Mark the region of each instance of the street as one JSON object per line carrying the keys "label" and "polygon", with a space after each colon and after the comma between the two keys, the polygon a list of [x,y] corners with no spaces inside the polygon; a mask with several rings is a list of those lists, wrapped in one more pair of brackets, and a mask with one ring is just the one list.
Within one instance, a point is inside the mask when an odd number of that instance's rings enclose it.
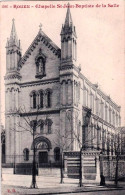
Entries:
{"label": "street", "polygon": [[60,184],[60,176],[49,176],[45,175],[39,176],[36,177],[36,181],[38,188],[36,189],[32,189],[30,188],[32,179],[32,176],[30,175],[14,175],[12,169],[3,169],[2,176],[2,195],[12,194],[16,195],[17,194],[27,195],[25,194],[58,194],[56,195],[61,194],[78,194],[95,195],[93,194],[102,195],[120,195],[125,194],[124,182],[122,182],[119,184],[119,188],[115,188],[115,185],[114,187],[113,182],[108,182],[106,186],[101,186],[98,184],[83,184],[83,187],[79,187],[79,181],[78,179],[74,179],[64,178],[64,183],[62,184]]}
{"label": "street", "polygon": [[[85,195],[83,194],[88,195],[124,195],[125,194],[125,190],[116,191],[112,190],[114,191],[105,191],[93,192],[89,192],[75,193],[68,193],[64,195],[71,195],[69,194],[78,195]],[[54,194],[53,193],[53,195],[54,195]]]}

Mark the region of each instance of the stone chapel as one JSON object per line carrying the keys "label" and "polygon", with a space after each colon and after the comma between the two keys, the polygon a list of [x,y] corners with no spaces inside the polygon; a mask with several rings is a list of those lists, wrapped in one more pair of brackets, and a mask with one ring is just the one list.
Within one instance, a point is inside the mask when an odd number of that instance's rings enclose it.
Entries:
{"label": "stone chapel", "polygon": [[6,146],[6,163],[13,163],[15,156],[16,158],[16,162],[32,162],[33,148],[33,143],[32,128],[35,133],[34,142],[36,150],[37,160],[40,163],[55,162],[59,160],[60,153],[66,151],[79,151],[81,146],[84,149],[98,150],[102,151],[106,154],[113,154],[114,152],[113,140],[115,139],[115,130],[120,124],[120,107],[96,85],[91,83],[82,73],[80,68],[77,63],[77,33],[71,15],[70,9],[68,7],[65,20],[60,33],[61,39],[61,49],[43,32],[41,26],[38,33],[23,56],[21,50],[21,43],[17,36],[14,19],[12,22],[12,27],[10,37],[7,41],[6,48],[6,64],[5,87],[5,112]]}

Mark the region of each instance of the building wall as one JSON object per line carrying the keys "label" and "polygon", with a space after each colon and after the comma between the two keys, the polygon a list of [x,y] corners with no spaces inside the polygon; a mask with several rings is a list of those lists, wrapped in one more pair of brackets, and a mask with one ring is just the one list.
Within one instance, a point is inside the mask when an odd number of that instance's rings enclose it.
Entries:
{"label": "building wall", "polygon": [[47,79],[51,79],[59,77],[59,69],[60,61],[58,57],[51,51],[42,41],[40,42],[39,42],[35,49],[34,49],[29,57],[25,63],[20,70],[20,73],[22,77],[22,83],[25,82],[39,81],[37,80],[39,79],[35,78],[36,72],[36,66],[35,59],[39,53],[39,49],[41,49],[43,54],[46,56],[46,64],[45,62],[46,76],[45,75],[43,79],[45,80]]}
{"label": "building wall", "polygon": [[[6,98],[6,148],[7,162],[9,162],[9,155],[23,155],[25,147],[29,150],[29,154],[32,154],[31,146],[32,146],[32,135],[27,130],[26,132],[22,131],[23,127],[25,131],[26,125],[24,121],[24,117],[28,119],[30,122],[34,120],[38,114],[37,120],[45,121],[47,119],[51,119],[52,123],[52,129],[50,135],[46,132],[42,133],[38,132],[35,138],[40,137],[44,140],[44,137],[51,146],[48,152],[50,155],[54,155],[54,148],[59,147],[61,151],[79,151],[83,145],[86,150],[86,148],[102,150],[105,152],[113,150],[112,141],[114,138],[115,130],[120,124],[120,107],[113,102],[110,97],[104,94],[99,88],[97,84],[95,85],[90,82],[81,72],[80,67],[77,66],[77,51],[76,32],[73,25],[71,30],[72,21],[70,16],[67,17],[70,13],[68,9],[64,26],[62,27],[61,36],[61,50],[40,30],[38,34],[22,58],[21,53],[20,43],[17,39],[14,23],[13,24],[10,38],[7,42],[7,63],[6,67],[7,71],[5,76]],[[39,114],[37,108],[39,107],[33,108],[33,93],[36,93],[36,104],[39,105],[39,91],[43,89],[43,108],[39,108]],[[51,90],[51,106],[47,108],[47,90]],[[39,73],[40,63],[43,63],[41,72]],[[47,123],[43,124],[47,129]],[[88,116],[88,122],[86,122]],[[21,128],[19,125],[20,122]]]}

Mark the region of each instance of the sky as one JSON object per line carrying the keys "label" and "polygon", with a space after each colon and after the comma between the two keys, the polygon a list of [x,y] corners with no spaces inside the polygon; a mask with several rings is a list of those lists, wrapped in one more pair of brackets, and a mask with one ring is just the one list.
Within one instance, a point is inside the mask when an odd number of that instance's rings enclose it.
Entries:
{"label": "sky", "polygon": [[[115,0],[101,1],[70,1],[70,6],[75,7],[70,9],[74,26],[75,24],[77,35],[77,59],[78,57],[77,65],[81,64],[82,72],[92,83],[98,83],[101,90],[112,98],[117,104],[121,106],[121,116],[122,126],[125,126],[125,75],[124,42],[125,44],[124,35],[124,1],[122,0],[119,1]],[[6,70],[6,50],[5,48],[7,39],[10,35],[12,23],[12,19],[15,18],[15,24],[18,37],[21,40],[22,52],[23,55],[27,49],[30,45],[37,34],[39,30],[40,22],[42,25],[42,29],[52,40],[59,48],[61,44],[60,39],[60,35],[62,24],[64,23],[66,14],[66,8],[61,8],[68,2],[62,1],[52,1],[54,2],[49,1],[45,2],[41,1],[17,1],[19,2],[14,1],[12,2],[1,2],[1,21],[0,25],[2,30],[1,33],[1,78],[1,89],[2,107],[1,109],[2,115],[1,121],[4,125],[4,109],[5,105],[4,86],[4,77]],[[54,6],[55,4],[55,8],[35,8],[39,5],[49,5]],[[13,8],[14,5],[30,5],[30,8]],[[78,7],[83,6],[94,5],[94,8],[76,8],[76,4],[78,4]],[[111,5],[118,4],[118,7],[108,7],[109,1]],[[8,8],[3,8],[3,5],[8,5]],[[96,7],[97,3],[101,7]],[[102,4],[105,5],[107,6],[103,8]],[[57,4],[59,8],[57,8]]]}

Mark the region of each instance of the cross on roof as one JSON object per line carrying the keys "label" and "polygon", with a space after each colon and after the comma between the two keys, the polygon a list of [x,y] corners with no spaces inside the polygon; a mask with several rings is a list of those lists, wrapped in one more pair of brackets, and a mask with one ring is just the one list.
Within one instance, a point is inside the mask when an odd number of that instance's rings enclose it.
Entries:
{"label": "cross on roof", "polygon": [[39,26],[41,32],[42,29],[42,25],[41,22]]}

